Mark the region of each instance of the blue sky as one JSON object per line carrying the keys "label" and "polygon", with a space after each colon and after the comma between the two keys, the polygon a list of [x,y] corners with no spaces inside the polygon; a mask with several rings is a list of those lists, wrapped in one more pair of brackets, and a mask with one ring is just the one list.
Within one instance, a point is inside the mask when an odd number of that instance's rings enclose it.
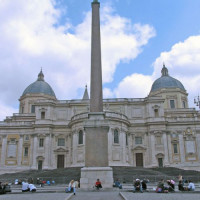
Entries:
{"label": "blue sky", "polygon": [[[189,94],[190,107],[194,107],[193,103],[193,98],[199,93],[198,86],[200,79],[200,0],[100,0],[101,6],[101,28],[102,50],[102,58],[104,97],[107,98],[143,98],[147,96],[154,80],[160,77],[161,70],[163,61],[168,69],[171,76],[181,81]],[[83,94],[85,83],[89,89],[90,59],[90,44],[91,0],[18,0],[13,2],[12,0],[0,0],[0,66],[1,70],[0,87],[0,121],[14,112],[18,112],[18,100],[21,95],[27,86],[36,80],[39,72],[42,66],[45,77],[45,80],[52,86],[58,99],[74,99],[81,98]]]}

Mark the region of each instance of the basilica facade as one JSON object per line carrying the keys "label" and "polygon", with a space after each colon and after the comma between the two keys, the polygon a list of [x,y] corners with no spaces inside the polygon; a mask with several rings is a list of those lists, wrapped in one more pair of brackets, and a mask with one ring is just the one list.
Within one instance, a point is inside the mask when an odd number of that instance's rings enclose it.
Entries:
{"label": "basilica facade", "polygon": [[[194,109],[188,107],[187,93],[184,87],[180,81],[170,76],[166,67],[164,65],[161,71],[161,77],[154,81],[151,90],[146,98],[126,98],[104,99],[103,106],[104,116],[107,122],[109,129],[107,134],[108,140],[108,163],[110,167],[114,166],[153,167],[177,167],[185,169],[189,169],[200,170],[200,117],[199,112]],[[26,88],[20,98],[19,113],[15,113],[0,123],[0,168],[1,173],[33,169],[50,169],[72,167],[85,167],[85,121],[88,119],[90,102],[87,87],[86,88],[82,99],[76,100],[58,100],[51,86],[45,81],[42,70],[38,75],[37,80]]]}
{"label": "basilica facade", "polygon": [[[200,113],[193,108],[189,108],[188,103],[188,95],[182,83],[169,75],[168,70],[163,64],[161,71],[161,77],[154,81],[147,97],[143,98],[124,98],[102,99],[101,53],[100,36],[100,25],[99,12],[100,4],[97,0],[93,0],[92,5],[92,28],[91,69],[90,98],[86,87],[82,99],[74,100],[58,100],[51,86],[45,81],[43,72],[41,70],[36,81],[29,85],[24,91],[19,99],[19,112],[14,114],[0,123],[0,173],[11,172],[34,169],[36,170],[75,167],[101,167],[124,166],[143,167],[147,168],[156,167],[176,167],[186,169],[191,169],[200,171]],[[112,175],[108,181],[111,187],[113,182]]]}

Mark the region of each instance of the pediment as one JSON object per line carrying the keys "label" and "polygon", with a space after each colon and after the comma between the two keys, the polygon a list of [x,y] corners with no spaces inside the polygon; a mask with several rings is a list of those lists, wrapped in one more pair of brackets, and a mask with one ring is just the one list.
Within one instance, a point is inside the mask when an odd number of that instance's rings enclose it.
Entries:
{"label": "pediment", "polygon": [[68,150],[64,148],[60,148],[62,147],[58,148],[55,150],[53,151],[56,152],[68,152]]}
{"label": "pediment", "polygon": [[131,150],[135,150],[133,151],[137,150],[146,150],[146,148],[142,146],[137,146]]}
{"label": "pediment", "polygon": [[155,157],[160,158],[164,158],[164,154],[163,153],[159,153],[155,155],[157,156]]}

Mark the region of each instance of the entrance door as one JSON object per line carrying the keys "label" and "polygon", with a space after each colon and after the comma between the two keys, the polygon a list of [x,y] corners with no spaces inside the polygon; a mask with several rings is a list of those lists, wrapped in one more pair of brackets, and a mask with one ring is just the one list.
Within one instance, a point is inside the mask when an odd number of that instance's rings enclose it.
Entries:
{"label": "entrance door", "polygon": [[64,155],[58,155],[57,158],[57,168],[64,168]]}
{"label": "entrance door", "polygon": [[42,170],[42,166],[43,162],[44,161],[40,160],[38,162],[38,170]]}
{"label": "entrance door", "polygon": [[136,153],[136,167],[143,167],[143,153]]}
{"label": "entrance door", "polygon": [[159,167],[163,167],[163,158],[158,158],[158,163]]}

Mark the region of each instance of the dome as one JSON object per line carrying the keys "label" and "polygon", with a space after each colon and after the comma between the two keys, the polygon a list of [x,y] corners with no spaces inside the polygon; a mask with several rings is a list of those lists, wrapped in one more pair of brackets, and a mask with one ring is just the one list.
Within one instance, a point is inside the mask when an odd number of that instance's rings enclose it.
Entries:
{"label": "dome", "polygon": [[42,71],[42,69],[38,75],[38,77],[37,81],[36,81],[28,86],[24,91],[22,95],[23,96],[27,94],[32,94],[41,93],[55,97],[56,97],[54,92],[50,85],[46,82],[44,80],[44,76]]}
{"label": "dome", "polygon": [[161,77],[154,81],[153,86],[152,84],[151,92],[153,92],[163,88],[179,88],[185,91],[185,89],[182,83],[178,80],[168,75],[168,70],[165,66],[164,64],[161,72],[162,74],[162,76]]}

